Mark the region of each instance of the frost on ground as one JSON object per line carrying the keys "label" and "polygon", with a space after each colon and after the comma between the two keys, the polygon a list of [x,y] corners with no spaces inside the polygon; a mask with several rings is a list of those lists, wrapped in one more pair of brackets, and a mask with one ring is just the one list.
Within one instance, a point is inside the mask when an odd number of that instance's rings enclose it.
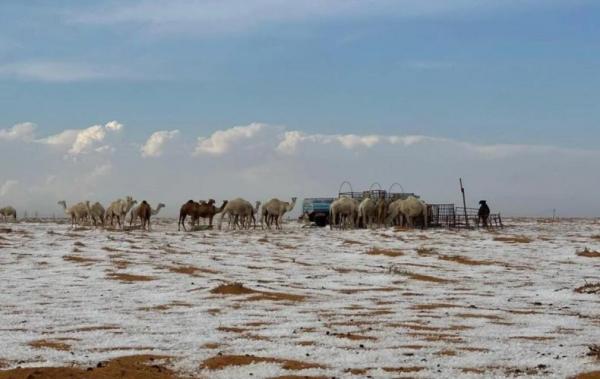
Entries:
{"label": "frost on ground", "polygon": [[564,377],[600,369],[599,356],[590,353],[600,340],[600,294],[592,289],[600,280],[600,242],[600,223],[589,220],[567,220],[557,223],[510,219],[511,226],[499,232],[431,230],[425,231],[304,229],[288,223],[283,231],[224,231],[176,232],[176,223],[162,220],[151,233],[76,229],[57,224],[14,224],[0,230],[0,368],[77,365],[85,368],[110,359],[132,355],[170,356],[170,368],[185,376],[215,378],[302,376],[319,377],[502,377],[507,376]]}

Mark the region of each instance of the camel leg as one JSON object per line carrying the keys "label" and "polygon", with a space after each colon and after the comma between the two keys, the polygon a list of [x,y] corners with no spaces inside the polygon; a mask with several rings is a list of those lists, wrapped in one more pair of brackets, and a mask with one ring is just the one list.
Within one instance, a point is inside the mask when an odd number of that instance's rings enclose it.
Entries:
{"label": "camel leg", "polygon": [[185,220],[187,216],[187,214],[184,214],[180,216],[178,226],[178,231],[180,231],[180,226],[182,226],[184,230],[185,231],[186,231],[185,224]]}

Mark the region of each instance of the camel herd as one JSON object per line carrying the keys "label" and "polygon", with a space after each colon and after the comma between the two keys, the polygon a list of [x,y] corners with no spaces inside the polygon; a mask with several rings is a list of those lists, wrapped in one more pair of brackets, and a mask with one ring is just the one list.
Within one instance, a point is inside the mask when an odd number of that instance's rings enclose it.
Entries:
{"label": "camel herd", "polygon": [[376,224],[380,227],[390,225],[403,225],[405,220],[409,227],[413,227],[418,219],[422,220],[422,227],[428,226],[428,207],[425,202],[413,196],[403,199],[392,200],[384,198],[376,199],[369,197],[364,198],[360,203],[357,199],[342,196],[331,203],[329,217],[330,227],[347,228],[361,227],[371,228]]}
{"label": "camel herd", "polygon": [[[284,215],[294,209],[298,198],[294,197],[289,202],[274,198],[262,204],[258,200],[254,205],[245,199],[224,200],[220,207],[216,207],[214,199],[195,201],[190,199],[179,208],[178,231],[182,228],[186,231],[186,219],[190,217],[189,224],[191,228],[198,227],[201,219],[205,220],[211,229],[216,215],[220,214],[218,221],[218,229],[222,228],[223,221],[227,218],[229,229],[245,229],[256,228],[258,220],[260,228],[281,229]],[[418,220],[422,222],[423,227],[427,226],[428,208],[426,203],[413,196],[403,199],[375,199],[368,196],[361,201],[350,197],[342,196],[331,203],[329,213],[330,227],[342,229],[360,227],[371,228],[375,226],[402,225],[414,226]],[[73,225],[92,224],[96,227],[107,226],[124,229],[128,214],[130,228],[139,220],[142,229],[150,230],[151,226],[150,221],[151,217],[157,215],[165,205],[160,202],[154,210],[145,199],[140,204],[130,196],[113,201],[106,209],[98,201],[93,204],[88,201],[77,203],[69,207],[64,200],[58,202]],[[16,210],[12,207],[0,208],[0,213],[6,222],[11,218],[16,219]]]}
{"label": "camel herd", "polygon": [[[214,199],[196,201],[190,200],[181,206],[178,222],[178,230],[186,229],[185,222],[189,215],[191,228],[199,226],[200,218],[208,222],[209,227],[213,227],[213,218],[220,213],[218,228],[221,229],[224,218],[228,218],[229,229],[248,229],[252,227],[256,228],[260,209],[260,226],[270,228],[274,225],[276,229],[281,229],[284,214],[292,210],[296,203],[297,198],[293,197],[291,203],[274,198],[262,205],[259,200],[254,205],[241,198],[223,201],[222,205],[217,208]],[[165,205],[160,202],[154,210],[145,200],[136,206],[137,202],[130,195],[125,198],[114,201],[105,209],[98,201],[91,206],[89,201],[81,202],[69,207],[64,200],[58,202],[73,225],[90,223],[96,226],[109,226],[124,229],[127,215],[129,214],[129,224],[131,228],[139,219],[142,229],[150,230],[150,218],[158,213]]]}

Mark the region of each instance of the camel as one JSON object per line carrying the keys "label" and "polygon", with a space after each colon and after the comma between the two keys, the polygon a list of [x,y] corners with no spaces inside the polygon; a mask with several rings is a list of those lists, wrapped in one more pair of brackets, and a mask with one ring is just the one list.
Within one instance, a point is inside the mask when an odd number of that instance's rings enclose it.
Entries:
{"label": "camel", "polygon": [[192,227],[195,222],[195,216],[197,209],[201,204],[190,199],[189,201],[182,205],[180,209],[180,214],[178,224],[178,231],[180,231],[182,225],[185,232],[186,231],[185,224],[185,220],[188,215],[192,217]]}
{"label": "camel", "polygon": [[[219,230],[221,229],[223,220],[226,214],[228,215],[230,222],[230,227],[232,227],[231,223],[233,219],[233,230],[237,227],[243,228],[244,222],[245,217],[251,217],[254,213],[254,209],[251,204],[247,201],[241,198],[236,198],[236,199],[229,201],[221,213],[218,226]],[[241,221],[241,225],[237,222]]]}
{"label": "camel", "polygon": [[63,200],[56,203],[59,205],[62,205],[66,215],[71,218],[72,226],[73,226],[77,223],[82,223],[87,219],[88,215],[88,209],[86,203],[80,202],[73,206],[67,208],[66,201]]}
{"label": "camel", "polygon": [[272,221],[275,221],[276,229],[281,229],[280,223],[282,223],[284,214],[292,210],[296,203],[297,198],[293,197],[291,202],[285,202],[275,198],[270,200],[262,206],[262,211],[261,224],[265,221],[267,226],[270,230]]}
{"label": "camel", "polygon": [[384,198],[380,198],[376,203],[376,215],[377,219],[378,227],[381,227],[385,225],[385,222],[388,210],[390,203],[390,201]]}
{"label": "camel", "polygon": [[97,227],[98,223],[99,220],[101,224],[103,226],[104,226],[105,218],[105,210],[103,206],[98,202],[94,203],[91,207],[89,201],[86,201],[86,206],[88,214],[92,221],[95,227]]}
{"label": "camel", "polygon": [[255,230],[256,228],[256,217],[258,213],[261,203],[260,201],[256,201],[254,207],[252,208],[247,208],[246,206],[246,214],[242,217],[241,222],[241,226],[247,229],[248,229],[253,225]]}
{"label": "camel", "polygon": [[5,222],[7,222],[9,217],[12,217],[15,222],[17,219],[17,214],[15,208],[14,208],[10,206],[6,206],[8,207],[1,208],[0,211],[0,215],[2,215],[4,219]]}
{"label": "camel", "polygon": [[215,215],[222,212],[228,204],[228,200],[224,200],[222,204],[218,209],[215,205],[215,200],[209,199],[208,203],[201,203],[198,212],[198,217],[208,219],[209,223],[209,227],[213,228],[212,227],[213,221]]}
{"label": "camel", "polygon": [[145,230],[147,224],[147,230],[150,231],[151,227],[150,223],[150,219],[152,214],[152,209],[150,205],[144,200],[143,200],[139,206],[137,212],[136,212],[138,216],[141,220],[141,224],[142,230]]}
{"label": "camel", "polygon": [[358,213],[358,219],[362,222],[362,226],[366,228],[371,228],[376,219],[377,213],[377,202],[369,197],[367,197],[359,204]]}
{"label": "camel", "polygon": [[[141,203],[140,205],[133,207],[130,212],[130,222],[129,226],[131,227],[134,221],[138,219],[139,217],[141,220],[141,215],[140,211]],[[163,208],[166,206],[162,203],[159,203],[156,208],[157,209],[151,209],[151,216],[155,216],[156,215],[160,212],[161,208]]]}
{"label": "camel", "polygon": [[107,221],[110,217],[110,225],[113,226],[114,224],[114,218],[116,217],[119,228],[124,228],[124,224],[126,219],[126,216],[129,211],[137,202],[131,196],[127,196],[125,200],[121,199],[118,199],[110,204],[106,211],[105,218]]}
{"label": "camel", "polygon": [[192,218],[192,227],[198,222],[200,218],[208,218],[210,227],[212,227],[212,223],[215,215],[222,212],[226,208],[228,201],[224,201],[220,208],[216,208],[214,199],[209,199],[207,203],[206,201],[195,202],[191,199],[180,208],[180,215],[178,225],[178,231],[182,225],[185,232],[185,220],[188,215]]}
{"label": "camel", "polygon": [[353,228],[356,224],[358,213],[358,209],[359,205],[357,200],[347,197],[341,197],[331,203],[330,208],[329,223],[330,221],[330,229],[333,229],[334,226],[339,226],[339,228],[345,228],[349,224]]}
{"label": "camel", "polygon": [[415,218],[419,217],[423,217],[423,222],[422,229],[426,228],[428,224],[428,208],[426,203],[419,199],[413,196],[409,196],[406,200],[397,200],[390,204],[387,222],[392,222],[399,217],[405,217],[409,227],[413,227],[414,225]]}

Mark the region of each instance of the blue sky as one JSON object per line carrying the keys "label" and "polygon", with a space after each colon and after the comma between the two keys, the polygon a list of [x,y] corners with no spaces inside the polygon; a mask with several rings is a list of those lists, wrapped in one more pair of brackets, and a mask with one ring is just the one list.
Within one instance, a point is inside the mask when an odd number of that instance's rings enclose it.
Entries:
{"label": "blue sky", "polygon": [[[443,0],[304,1],[254,0],[94,1],[7,1],[0,3],[0,131],[28,121],[36,125],[35,141],[71,129],[78,130],[115,120],[126,127],[117,142],[125,146],[114,151],[137,150],[154,131],[179,131],[167,137],[192,152],[197,139],[237,126],[261,123],[311,135],[420,135],[482,145],[539,145],[572,150],[596,151],[600,133],[600,50],[600,4],[592,1],[530,0]],[[18,177],[16,172],[0,179],[0,183],[12,180],[30,188],[32,179]],[[115,166],[115,155],[94,161],[95,167]],[[90,155],[77,159],[80,165],[93,160]],[[540,204],[532,212],[546,209]]]}
{"label": "blue sky", "polygon": [[[254,23],[245,19],[256,15],[232,16],[232,22],[249,24],[240,26],[201,25],[203,16],[185,18],[181,11],[163,24],[153,21],[155,7],[148,11],[147,19],[117,18],[120,6],[137,2],[98,2],[81,8],[80,2],[8,1],[2,3],[0,54],[3,65],[38,64],[39,74],[2,75],[2,125],[11,125],[29,118],[52,131],[85,124],[109,114],[127,123],[132,131],[141,132],[167,124],[182,130],[211,130],[255,120],[300,127],[310,131],[397,132],[432,134],[484,142],[542,143],[594,147],[590,133],[599,138],[600,107],[595,107],[600,97],[600,52],[596,49],[600,36],[600,6],[584,2],[526,2],[504,6],[482,5],[477,7],[464,0],[438,11],[402,13],[402,8],[416,2],[382,2],[385,11],[371,13],[366,5],[337,16],[335,10],[322,11],[320,16],[286,14],[285,7],[276,7],[272,16]],[[202,2],[177,2],[192,4],[190,12],[202,12]],[[103,11],[107,13],[102,20],[87,19]]]}

